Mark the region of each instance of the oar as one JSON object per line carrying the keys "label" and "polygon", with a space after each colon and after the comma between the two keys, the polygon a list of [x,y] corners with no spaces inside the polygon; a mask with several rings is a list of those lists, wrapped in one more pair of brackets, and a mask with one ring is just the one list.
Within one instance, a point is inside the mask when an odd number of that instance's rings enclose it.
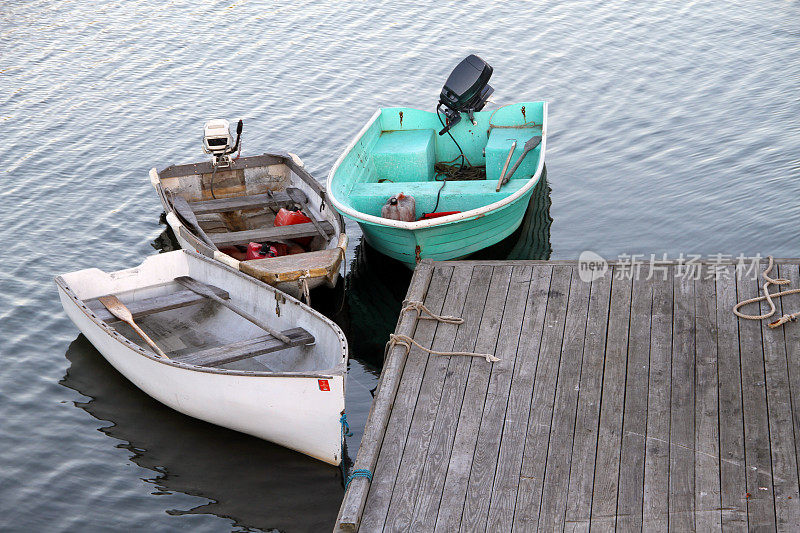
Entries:
{"label": "oar", "polygon": [[135,322],[129,309],[114,295],[107,295],[97,299],[107,308],[110,313],[122,321],[126,323],[144,340],[152,347],[159,356],[170,359],[155,343]]}
{"label": "oar", "polygon": [[175,211],[194,231],[200,240],[212,247],[212,250],[216,250],[217,248],[212,241],[201,227],[194,213],[186,200],[181,196],[175,195],[171,195],[172,206]]}
{"label": "oar", "polygon": [[507,170],[509,166],[511,159],[516,148],[517,143],[515,139],[512,144],[506,160],[501,172],[501,174],[496,187],[496,192],[499,192],[502,186],[505,182],[504,177]]}
{"label": "oar", "polygon": [[200,295],[208,298],[224,306],[261,328],[288,345],[294,344],[290,338],[266,324],[230,302],[219,297],[206,285],[188,276],[175,277],[175,281],[192,291]]}
{"label": "oar", "polygon": [[534,136],[524,145],[523,152],[519,159],[515,163],[514,165],[503,178],[503,183],[505,183],[512,177],[514,173],[520,165],[528,153],[537,147],[541,143],[542,137],[540,136]]}

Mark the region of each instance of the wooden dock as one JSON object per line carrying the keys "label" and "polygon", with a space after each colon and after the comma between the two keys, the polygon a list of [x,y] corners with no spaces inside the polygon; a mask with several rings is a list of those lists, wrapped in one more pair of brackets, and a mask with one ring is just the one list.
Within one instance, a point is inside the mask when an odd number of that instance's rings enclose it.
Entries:
{"label": "wooden dock", "polygon": [[[800,443],[800,322],[769,330],[765,322],[739,319],[730,312],[737,301],[757,296],[761,281],[729,264],[705,265],[698,280],[675,264],[664,264],[650,277],[646,265],[636,278],[626,264],[614,263],[603,277],[587,283],[579,278],[578,262],[421,262],[409,287],[408,301],[421,300],[435,313],[464,317],[462,326],[418,319],[414,311],[401,315],[397,330],[432,350],[490,352],[501,359],[493,364],[476,357],[434,355],[397,345],[390,349],[353,469],[369,472],[351,480],[336,525],[336,531],[551,531],[668,530],[680,531],[741,530],[800,530],[798,459]],[[800,260],[780,260],[776,272],[800,288]],[[800,310],[800,294],[782,298],[775,316]],[[763,313],[769,306],[755,304],[742,310],[751,314]]]}

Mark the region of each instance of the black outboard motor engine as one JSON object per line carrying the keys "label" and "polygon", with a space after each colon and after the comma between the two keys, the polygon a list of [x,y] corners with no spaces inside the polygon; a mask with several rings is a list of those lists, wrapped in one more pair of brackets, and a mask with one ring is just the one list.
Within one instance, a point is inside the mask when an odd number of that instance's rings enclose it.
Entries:
{"label": "black outboard motor engine", "polygon": [[493,71],[492,67],[477,55],[470,55],[459,63],[449,76],[442,90],[437,108],[437,114],[441,106],[445,107],[446,126],[439,132],[441,136],[461,120],[461,113],[467,113],[470,119],[474,123],[473,112],[482,110],[489,97],[494,91],[488,83]]}

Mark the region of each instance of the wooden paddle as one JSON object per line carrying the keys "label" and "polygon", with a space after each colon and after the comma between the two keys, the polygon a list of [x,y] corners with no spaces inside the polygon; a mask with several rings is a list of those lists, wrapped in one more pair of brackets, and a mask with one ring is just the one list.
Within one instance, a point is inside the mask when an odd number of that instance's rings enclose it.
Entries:
{"label": "wooden paddle", "polygon": [[511,159],[516,148],[517,143],[515,139],[512,144],[506,160],[501,172],[501,174],[496,187],[496,192],[499,192],[502,186],[505,182],[504,177],[507,170],[509,166]]}
{"label": "wooden paddle", "polygon": [[97,299],[108,309],[111,314],[127,324],[144,340],[152,347],[159,356],[170,359],[155,343],[135,322],[129,309],[114,295],[106,295]]}
{"label": "wooden paddle", "polygon": [[505,183],[512,177],[514,173],[520,165],[528,153],[534,149],[541,143],[542,137],[540,136],[535,136],[528,140],[524,146],[522,155],[520,157],[515,163],[514,165],[502,179],[502,182]]}
{"label": "wooden paddle", "polygon": [[174,210],[194,231],[197,237],[206,244],[212,247],[212,250],[218,250],[211,239],[201,227],[197,219],[188,202],[181,196],[175,195],[171,195],[170,199]]}
{"label": "wooden paddle", "polygon": [[208,298],[226,307],[269,333],[276,338],[289,345],[293,345],[292,341],[289,337],[269,326],[260,320],[230,302],[223,299],[218,296],[205,284],[187,276],[175,277],[175,281],[192,291],[200,295]]}

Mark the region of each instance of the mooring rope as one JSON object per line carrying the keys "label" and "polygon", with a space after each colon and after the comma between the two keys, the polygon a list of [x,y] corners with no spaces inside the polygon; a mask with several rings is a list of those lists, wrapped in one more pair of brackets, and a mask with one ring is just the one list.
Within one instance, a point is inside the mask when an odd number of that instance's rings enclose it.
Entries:
{"label": "mooring rope", "polygon": [[355,469],[351,473],[347,478],[345,485],[345,491],[349,486],[350,482],[354,479],[358,477],[362,477],[367,478],[371,483],[373,475],[371,471],[367,469]]}
{"label": "mooring rope", "polygon": [[[768,289],[770,285],[784,285],[790,283],[790,280],[781,278],[773,278],[769,276],[774,264],[773,256],[768,256],[769,263],[767,268],[762,274],[766,281],[762,288],[764,295],[753,298],[737,303],[733,309],[733,313],[740,318],[754,320],[760,320],[768,318],[774,315],[776,308],[772,298],[779,298],[791,294],[800,293],[800,288],[783,291],[771,294]],[[761,315],[745,315],[738,310],[745,305],[762,301],[767,300],[771,310]],[[769,328],[775,328],[788,322],[796,320],[800,315],[800,311],[790,314],[785,314],[777,320],[768,324]]]}
{"label": "mooring rope", "polygon": [[[458,325],[462,324],[464,322],[463,318],[458,317],[434,314],[420,301],[404,301],[404,306],[401,310],[401,314],[414,309],[417,313],[417,319],[436,320],[440,322]],[[422,316],[422,313],[425,313],[430,316]]]}
{"label": "mooring rope", "polygon": [[[406,353],[407,355],[413,345],[432,355],[453,356],[467,356],[484,358],[488,362],[495,362],[501,360],[491,354],[485,353],[463,352],[446,352],[433,350],[426,348],[409,336],[400,334],[390,334],[390,338],[386,345],[385,356],[387,355],[390,349],[399,344],[406,347]],[[435,314],[420,301],[406,300],[402,309],[401,314],[409,311],[416,311],[417,315],[417,319],[434,320],[444,323],[456,325],[460,325],[464,323],[464,319],[459,317]],[[422,316],[423,312],[430,316]]]}
{"label": "mooring rope", "polygon": [[498,362],[500,359],[491,354],[486,353],[464,352],[451,352],[437,351],[426,348],[410,337],[406,335],[396,334],[390,334],[390,339],[387,345],[388,349],[390,349],[396,345],[402,345],[406,347],[406,354],[411,350],[411,344],[432,355],[451,356],[467,356],[484,358],[488,362]]}

